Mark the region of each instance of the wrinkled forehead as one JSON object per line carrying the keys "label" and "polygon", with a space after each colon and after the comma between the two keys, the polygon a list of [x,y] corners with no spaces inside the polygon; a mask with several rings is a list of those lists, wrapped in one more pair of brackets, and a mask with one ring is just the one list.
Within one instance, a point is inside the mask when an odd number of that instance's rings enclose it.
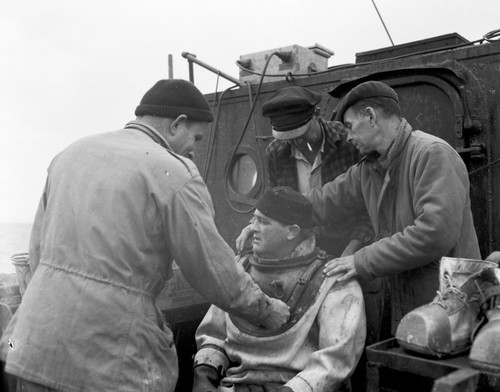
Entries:
{"label": "wrinkled forehead", "polygon": [[258,218],[262,220],[265,220],[271,223],[274,223],[281,226],[285,226],[287,225],[277,220],[266,215],[259,210],[257,208],[254,212],[254,217]]}
{"label": "wrinkled forehead", "polygon": [[260,210],[256,209],[255,210],[253,214],[255,218],[256,217],[264,219],[272,220],[273,219],[269,217],[261,212]]}

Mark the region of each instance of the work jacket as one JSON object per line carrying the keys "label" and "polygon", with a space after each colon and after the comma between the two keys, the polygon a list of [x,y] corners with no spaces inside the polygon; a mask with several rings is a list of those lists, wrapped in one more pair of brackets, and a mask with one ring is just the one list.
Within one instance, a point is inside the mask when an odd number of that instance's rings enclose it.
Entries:
{"label": "work jacket", "polygon": [[209,301],[250,320],[261,320],[269,314],[268,297],[263,294],[241,267],[234,264],[234,254],[218,233],[213,220],[214,211],[209,193],[193,162],[174,153],[160,134],[144,123],[132,122],[125,129],[88,137],[74,143],[57,156],[50,165],[46,185],[34,223],[30,247],[30,261],[35,272],[20,305],[0,342],[1,357],[6,363],[6,371],[24,379],[62,391],[173,391],[177,380],[178,366],[172,333],[163,320],[155,300],[172,274],[172,260],[176,261],[189,283]]}
{"label": "work jacket", "polygon": [[441,139],[420,131],[413,131],[410,125],[402,119],[395,139],[386,159],[363,159],[361,163],[352,167],[343,175],[319,189],[313,189],[307,196],[313,203],[318,217],[334,221],[343,220],[346,212],[362,209],[367,209],[377,240],[354,254],[355,269],[362,278],[389,277],[392,321],[391,328],[393,334],[403,315],[420,305],[430,302],[438,289],[439,259],[444,256],[470,258],[481,258],[471,210],[467,168],[457,152],[447,143]]}
{"label": "work jacket", "polygon": [[[347,380],[354,370],[363,350],[366,332],[363,296],[359,284],[353,279],[343,282],[338,282],[336,276],[326,278],[323,274],[317,282],[314,277],[309,280],[305,277],[315,276],[309,266],[317,262],[315,252],[311,260],[312,250],[307,240],[299,245],[292,256],[279,260],[268,260],[252,255],[248,272],[270,296],[282,298],[291,308],[290,321],[277,331],[264,331],[227,314],[217,307],[211,306],[196,332],[198,350],[194,360],[195,366],[208,365],[218,369],[222,375],[220,391],[245,391],[250,389],[239,389],[242,384],[258,385],[270,390],[286,385],[294,391],[307,392],[330,392],[335,390]],[[296,300],[297,296],[292,290],[302,290],[303,296],[310,297],[309,301]],[[319,275],[324,268],[320,262]]]}

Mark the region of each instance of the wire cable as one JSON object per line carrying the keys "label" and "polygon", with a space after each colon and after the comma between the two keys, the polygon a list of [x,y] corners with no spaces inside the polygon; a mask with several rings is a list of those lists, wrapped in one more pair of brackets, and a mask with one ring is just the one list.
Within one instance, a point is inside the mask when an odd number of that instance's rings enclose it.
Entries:
{"label": "wire cable", "polygon": [[[231,164],[242,141],[247,129],[253,114],[260,93],[264,78],[266,75],[266,71],[271,59],[275,56],[277,56],[279,52],[276,51],[271,54],[267,60],[263,69],[257,90],[255,97],[252,104],[251,109],[242,132],[241,133],[236,145],[231,154],[226,167],[224,178],[225,181],[224,192],[226,200],[233,211],[243,214],[251,212],[255,208],[253,205],[250,209],[244,210],[240,210],[233,206],[228,193],[229,171],[232,166]],[[249,90],[250,93],[250,84],[248,84]]]}
{"label": "wire cable", "polygon": [[205,183],[207,179],[209,167],[212,159],[213,154],[213,150],[215,145],[216,132],[218,127],[222,100],[225,94],[229,91],[235,88],[241,86],[235,85],[230,87],[223,91],[218,100],[216,95],[214,101],[214,107],[217,101],[217,109],[215,112],[215,119],[211,127],[209,139],[207,146],[204,165],[203,173],[202,177]]}
{"label": "wire cable", "polygon": [[376,5],[374,0],[371,0],[378,15],[380,20],[381,20],[383,26],[391,42],[392,46],[394,46],[394,43],[390,34],[379,11],[377,6]]}

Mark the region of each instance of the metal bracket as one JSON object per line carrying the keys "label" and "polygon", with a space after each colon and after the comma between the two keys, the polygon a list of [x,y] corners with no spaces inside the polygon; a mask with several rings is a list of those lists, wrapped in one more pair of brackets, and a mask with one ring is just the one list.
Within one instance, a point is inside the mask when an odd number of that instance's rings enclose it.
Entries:
{"label": "metal bracket", "polygon": [[455,148],[457,152],[461,155],[469,155],[470,160],[471,159],[478,160],[482,160],[486,159],[486,145],[483,143],[472,143],[470,147],[457,147]]}

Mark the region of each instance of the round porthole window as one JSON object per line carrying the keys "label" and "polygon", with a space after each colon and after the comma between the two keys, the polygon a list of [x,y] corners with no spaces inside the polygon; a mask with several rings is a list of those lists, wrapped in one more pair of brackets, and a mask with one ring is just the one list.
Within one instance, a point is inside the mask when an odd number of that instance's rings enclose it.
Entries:
{"label": "round porthole window", "polygon": [[257,183],[257,166],[254,160],[250,155],[244,154],[236,154],[230,169],[229,184],[234,192],[241,195],[248,195]]}

